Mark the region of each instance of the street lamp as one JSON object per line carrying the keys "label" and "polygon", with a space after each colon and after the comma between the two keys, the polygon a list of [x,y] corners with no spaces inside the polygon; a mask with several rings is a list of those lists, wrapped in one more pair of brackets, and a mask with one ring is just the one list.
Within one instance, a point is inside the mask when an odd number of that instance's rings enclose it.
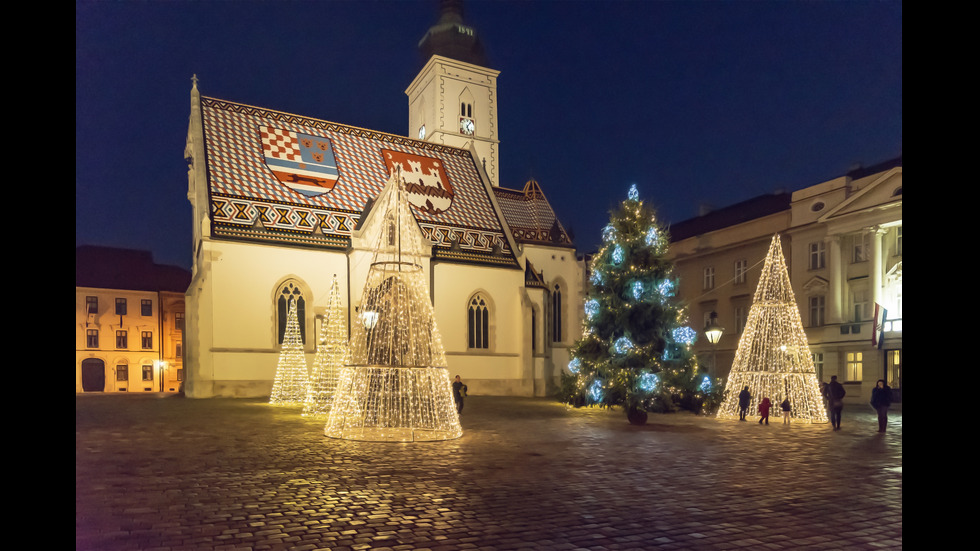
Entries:
{"label": "street lamp", "polygon": [[709,322],[704,329],[705,336],[712,345],[712,368],[715,372],[715,376],[717,376],[716,351],[716,346],[724,332],[724,328],[719,325],[717,321],[717,313],[713,310],[710,314]]}
{"label": "street lamp", "polygon": [[159,379],[160,391],[163,392],[165,385],[165,375],[167,364],[167,362],[162,360],[155,360],[154,364],[155,363],[158,369],[159,375]]}

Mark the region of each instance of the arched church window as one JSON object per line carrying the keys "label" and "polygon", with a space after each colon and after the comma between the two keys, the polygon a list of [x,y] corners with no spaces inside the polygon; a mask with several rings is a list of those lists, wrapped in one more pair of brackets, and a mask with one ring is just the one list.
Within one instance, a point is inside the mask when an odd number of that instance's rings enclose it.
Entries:
{"label": "arched church window", "polygon": [[468,335],[468,347],[472,349],[489,349],[489,332],[490,314],[488,301],[482,295],[478,293],[471,298],[468,307],[467,313]]}
{"label": "arched church window", "polygon": [[562,342],[562,292],[559,284],[555,284],[551,296],[552,331],[552,338],[553,342]]}
{"label": "arched church window", "polygon": [[305,299],[302,291],[295,281],[290,280],[282,284],[278,290],[276,300],[277,344],[282,344],[284,339],[288,320],[289,304],[291,300],[295,300],[302,342],[306,343],[305,333],[306,329],[305,303]]}

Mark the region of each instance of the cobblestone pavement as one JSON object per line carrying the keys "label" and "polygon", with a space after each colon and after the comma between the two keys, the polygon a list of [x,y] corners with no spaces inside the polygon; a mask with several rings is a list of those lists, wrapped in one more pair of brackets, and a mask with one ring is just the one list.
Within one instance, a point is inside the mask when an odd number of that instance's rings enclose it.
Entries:
{"label": "cobblestone pavement", "polygon": [[161,395],[76,395],[76,550],[253,549],[611,550],[628,549],[900,549],[902,545],[902,414],[893,412],[888,433],[879,434],[869,406],[847,405],[840,433],[824,425],[742,422],[682,414],[652,415],[646,426],[630,426],[620,410],[572,409],[546,399],[469,396],[461,419],[465,435],[453,441],[404,444],[356,442],[325,438],[322,420],[301,417],[299,408],[272,406],[254,399],[190,399]]}

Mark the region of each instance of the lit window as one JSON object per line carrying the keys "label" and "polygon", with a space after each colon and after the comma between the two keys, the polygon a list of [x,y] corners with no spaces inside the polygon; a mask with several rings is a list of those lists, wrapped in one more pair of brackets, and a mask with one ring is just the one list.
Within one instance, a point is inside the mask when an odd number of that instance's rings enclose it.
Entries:
{"label": "lit window", "polygon": [[153,381],[153,365],[142,365],[142,381]]}
{"label": "lit window", "polygon": [[733,282],[737,284],[742,284],[746,282],[747,266],[747,260],[743,259],[735,261],[734,272],[735,277]]}
{"label": "lit window", "polygon": [[98,329],[88,329],[86,337],[86,348],[99,348],[99,333]]}
{"label": "lit window", "polygon": [[142,349],[153,349],[153,336],[152,331],[143,331],[141,335],[141,341]]}
{"label": "lit window", "polygon": [[148,299],[141,299],[141,316],[152,316],[152,301]]}
{"label": "lit window", "polygon": [[177,381],[183,381],[183,370],[184,369],[180,368],[176,370]]}
{"label": "lit window", "polygon": [[127,315],[127,300],[124,298],[115,298],[115,315]]}
{"label": "lit window", "polygon": [[116,349],[124,349],[128,348],[128,338],[127,331],[123,330],[116,330]]}
{"label": "lit window", "polygon": [[116,381],[128,381],[128,365],[124,364],[120,364],[116,366]]}
{"label": "lit window", "polygon": [[816,269],[821,269],[825,267],[825,246],[824,242],[821,241],[817,242],[813,242],[809,244],[809,269],[813,270]]}
{"label": "lit window", "polygon": [[479,293],[470,300],[467,313],[468,327],[468,348],[485,349],[489,348],[489,309],[486,301]]}
{"label": "lit window", "polygon": [[715,280],[714,269],[711,265],[703,269],[703,289],[706,290],[713,289],[715,285]]}
{"label": "lit window", "polygon": [[862,381],[863,363],[863,352],[849,352],[847,355],[847,359],[845,367],[845,376],[847,381]]}

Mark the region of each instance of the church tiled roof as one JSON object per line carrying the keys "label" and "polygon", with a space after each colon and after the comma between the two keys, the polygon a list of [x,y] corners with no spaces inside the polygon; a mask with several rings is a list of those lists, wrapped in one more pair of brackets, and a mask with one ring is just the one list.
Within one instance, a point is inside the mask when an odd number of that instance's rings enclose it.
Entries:
{"label": "church tiled roof", "polygon": [[212,211],[212,234],[225,238],[270,241],[312,247],[343,248],[349,246],[351,234],[368,203],[380,193],[394,166],[401,165],[417,220],[426,237],[435,243],[433,256],[464,261],[516,266],[516,261],[471,151],[202,96],[201,100]]}
{"label": "church tiled roof", "polygon": [[570,238],[558,219],[537,182],[533,179],[528,181],[523,191],[497,187],[493,191],[516,241],[522,243],[536,243],[563,246],[573,246]]}

